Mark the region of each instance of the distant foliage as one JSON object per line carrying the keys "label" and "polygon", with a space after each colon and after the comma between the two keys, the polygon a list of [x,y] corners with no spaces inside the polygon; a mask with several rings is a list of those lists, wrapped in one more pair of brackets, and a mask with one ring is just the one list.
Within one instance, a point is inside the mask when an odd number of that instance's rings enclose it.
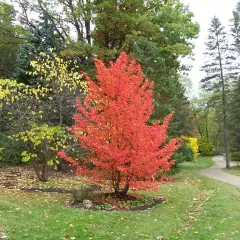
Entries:
{"label": "distant foliage", "polygon": [[[115,63],[111,63],[109,67],[105,67],[101,60],[96,60],[96,75],[97,81],[94,81],[87,76],[88,84],[88,94],[84,100],[78,99],[77,104],[78,113],[74,115],[75,125],[69,130],[74,133],[82,147],[89,151],[88,157],[81,165],[63,152],[59,152],[58,155],[77,167],[77,175],[87,174],[90,176],[89,181],[98,183],[102,183],[114,188],[116,194],[126,194],[129,188],[136,189],[144,189],[153,188],[157,189],[158,185],[157,176],[161,173],[168,172],[174,163],[171,158],[175,150],[179,149],[180,143],[177,139],[173,139],[166,143],[167,138],[166,131],[173,114],[168,115],[161,126],[157,122],[150,126],[147,123],[154,109],[152,94],[153,84],[144,78],[140,66],[135,61],[131,61],[125,53],[122,53]],[[92,165],[91,170],[88,165]]]}
{"label": "distant foliage", "polygon": [[231,155],[231,160],[234,161],[239,161],[240,163],[240,152],[232,152]]}
{"label": "distant foliage", "polygon": [[8,135],[4,133],[0,133],[0,161],[5,164],[9,164],[13,165],[21,163],[21,152],[23,148],[23,145],[15,140],[14,139],[10,139]]}
{"label": "distant foliage", "polygon": [[194,161],[194,154],[192,148],[189,147],[185,145],[183,145],[174,153],[173,158],[175,162],[174,167],[171,172],[173,174],[177,171],[181,163],[186,162],[190,162]]}
{"label": "distant foliage", "polygon": [[192,149],[193,153],[193,158],[196,159],[199,155],[199,150],[198,139],[194,137],[191,137],[181,136],[181,138],[186,146]]}
{"label": "distant foliage", "polygon": [[40,53],[44,53],[49,54],[53,52],[57,54],[64,48],[64,44],[62,40],[56,32],[56,29],[53,23],[52,19],[49,19],[49,15],[44,12],[39,16],[39,20],[35,22],[36,26],[32,25],[28,26],[28,33],[25,38],[25,41],[21,44],[19,49],[17,53],[16,63],[16,67],[14,73],[14,78],[19,82],[32,85],[38,83],[38,78],[34,76],[27,74],[28,71],[32,71],[32,66],[31,68],[30,62],[34,60],[38,57]]}
{"label": "distant foliage", "polygon": [[194,152],[191,147],[183,145],[180,149],[181,150],[179,150],[183,157],[183,160],[187,162],[191,162],[194,161],[195,157],[194,159]]}
{"label": "distant foliage", "polygon": [[203,137],[198,139],[199,145],[199,151],[201,155],[209,156],[212,155],[213,151],[213,145],[207,138]]}

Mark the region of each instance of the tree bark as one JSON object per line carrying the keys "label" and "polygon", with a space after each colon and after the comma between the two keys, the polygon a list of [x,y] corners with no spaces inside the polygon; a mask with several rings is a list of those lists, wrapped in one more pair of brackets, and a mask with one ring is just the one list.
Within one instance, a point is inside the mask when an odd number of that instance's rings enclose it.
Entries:
{"label": "tree bark", "polygon": [[114,187],[115,193],[117,196],[121,196],[126,195],[129,189],[129,183],[127,182],[123,188],[119,188],[119,183],[118,186],[116,186]]}
{"label": "tree bark", "polygon": [[226,110],[227,104],[226,100],[225,85],[223,73],[222,60],[221,56],[219,43],[218,36],[217,37],[217,42],[218,52],[220,68],[221,84],[222,93],[223,109],[223,120],[224,138],[224,145],[226,157],[226,168],[230,168],[230,162],[228,149],[228,145],[227,128],[227,121]]}
{"label": "tree bark", "polygon": [[116,177],[112,179],[113,183],[113,187],[115,191],[115,194],[118,196],[122,196],[126,194],[127,194],[127,193],[129,189],[129,184],[127,180],[123,188],[120,188],[121,176],[121,174],[118,170],[117,175]]}

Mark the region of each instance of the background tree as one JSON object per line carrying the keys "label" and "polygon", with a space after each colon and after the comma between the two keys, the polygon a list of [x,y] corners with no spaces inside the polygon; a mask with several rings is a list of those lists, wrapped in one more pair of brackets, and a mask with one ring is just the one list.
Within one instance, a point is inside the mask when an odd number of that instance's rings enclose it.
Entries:
{"label": "background tree", "polygon": [[233,18],[231,20],[231,31],[233,39],[233,47],[240,55],[240,1],[237,2],[236,7],[233,11]]}
{"label": "background tree", "polygon": [[240,152],[240,131],[239,127],[240,115],[240,91],[240,80],[238,80],[234,85],[231,94],[229,106],[229,126],[231,137],[230,141],[231,147],[231,151],[234,152]]}
{"label": "background tree", "polygon": [[[199,135],[199,144],[204,143],[206,148],[207,144],[212,150],[211,151],[212,154],[213,146],[215,151],[222,152],[224,148],[223,140],[222,121],[222,106],[221,102],[217,106],[215,100],[212,100],[213,98],[212,94],[208,93],[202,93],[198,99],[193,99],[192,104],[192,113],[193,115],[192,120],[197,128],[197,131]],[[201,146],[199,146],[201,152],[203,153]],[[219,99],[219,95],[217,98]]]}
{"label": "background tree", "polygon": [[22,82],[27,84],[31,84],[36,83],[37,79],[26,73],[31,71],[32,67],[30,66],[30,62],[38,57],[40,53],[59,53],[64,47],[63,43],[61,39],[56,33],[53,25],[46,15],[43,15],[38,23],[37,27],[33,27],[29,29],[29,34],[26,42],[21,44],[20,48],[17,55],[17,59],[16,68],[14,74],[15,79],[19,82]]}
{"label": "background tree", "polygon": [[204,71],[206,76],[201,80],[203,88],[208,91],[216,93],[221,91],[222,101],[222,118],[224,134],[224,142],[226,158],[226,167],[228,168],[230,167],[230,163],[228,151],[229,151],[228,146],[227,121],[227,104],[226,89],[226,85],[227,79],[228,81],[230,77],[229,66],[231,65],[231,61],[229,61],[228,53],[228,42],[227,35],[220,21],[217,17],[213,17],[209,31],[209,35],[206,43],[206,53],[205,51],[206,61],[202,68],[203,72]]}
{"label": "background tree", "polygon": [[16,13],[16,12],[13,6],[9,4],[2,2],[0,4],[0,53],[1,51],[0,58],[0,78],[12,78],[14,69],[15,67],[17,51],[18,51],[20,43],[24,42],[24,37],[25,33],[24,29],[20,26],[16,24],[14,24]]}
{"label": "background tree", "polygon": [[233,78],[233,83],[230,89],[229,112],[229,123],[230,137],[230,141],[231,151],[234,152],[238,152],[240,149],[240,144],[239,139],[240,141],[239,132],[239,124],[238,124],[240,120],[239,109],[239,103],[240,83],[239,79],[240,71],[239,65],[240,49],[240,1],[236,4],[236,8],[233,11],[233,19],[231,19],[231,31],[233,39],[232,48],[232,52],[234,52],[236,57],[236,60],[234,65],[235,75],[236,75],[234,79]]}

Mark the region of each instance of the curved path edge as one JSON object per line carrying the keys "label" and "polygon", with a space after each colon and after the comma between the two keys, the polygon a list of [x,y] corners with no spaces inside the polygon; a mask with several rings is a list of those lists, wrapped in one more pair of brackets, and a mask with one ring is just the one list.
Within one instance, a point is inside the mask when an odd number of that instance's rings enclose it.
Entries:
{"label": "curved path edge", "polygon": [[207,169],[202,170],[201,173],[202,174],[210,178],[223,182],[227,183],[236,187],[239,189],[240,189],[240,176],[233,175],[228,173],[223,170],[224,169],[226,164],[223,156],[217,156],[212,158],[215,163],[215,165]]}

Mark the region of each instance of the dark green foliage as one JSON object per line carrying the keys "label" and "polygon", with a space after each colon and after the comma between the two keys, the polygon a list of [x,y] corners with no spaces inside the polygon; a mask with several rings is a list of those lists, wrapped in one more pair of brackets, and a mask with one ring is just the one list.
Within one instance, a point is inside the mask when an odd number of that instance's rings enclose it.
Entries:
{"label": "dark green foliage", "polygon": [[240,151],[240,106],[240,80],[238,80],[233,86],[233,91],[232,89],[229,107],[229,112],[228,116],[229,122],[229,126],[228,124],[230,135],[230,147],[231,151],[237,152]]}
{"label": "dark green foliage", "polygon": [[133,48],[133,52],[136,54],[138,62],[140,63],[146,76],[152,81],[154,81],[154,90],[153,94],[155,101],[155,110],[153,116],[152,114],[152,119],[162,119],[165,115],[170,113],[173,109],[173,103],[176,97],[177,90],[177,86],[179,86],[178,78],[176,74],[176,69],[179,67],[178,62],[174,67],[171,63],[171,66],[166,62],[164,57],[158,47],[152,42],[145,39],[141,39],[134,44]]}
{"label": "dark green foliage", "polygon": [[189,147],[185,145],[183,145],[174,153],[173,158],[175,160],[175,164],[171,172],[172,173],[176,172],[179,167],[180,164],[186,161],[187,162],[192,162],[194,159],[194,154],[193,150]]}
{"label": "dark green foliage", "polygon": [[211,156],[213,152],[213,144],[205,137],[200,138],[198,139],[199,151],[200,154],[206,156]]}
{"label": "dark green foliage", "polygon": [[24,31],[23,28],[18,25],[14,25],[13,23],[15,19],[16,12],[13,6],[9,4],[2,2],[0,4],[0,78],[12,78],[12,74],[14,70],[16,61],[16,57],[19,46],[20,43],[23,42]]}
{"label": "dark green foliage", "polygon": [[217,151],[213,151],[212,154],[212,156],[217,156],[222,155],[222,152],[215,150]]}
{"label": "dark green foliage", "polygon": [[0,133],[0,148],[4,148],[1,155],[2,160],[0,160],[0,162],[4,163],[5,164],[20,164],[21,162],[22,156],[21,158],[21,153],[23,149],[23,148],[22,144],[14,140],[9,138],[6,134],[2,133]]}
{"label": "dark green foliage", "polygon": [[175,90],[175,96],[172,100],[171,103],[172,107],[172,111],[174,111],[174,116],[173,118],[168,132],[170,136],[177,136],[175,137],[184,136],[192,136],[194,131],[195,126],[192,120],[192,111],[189,100],[188,99],[185,95],[185,90],[183,86],[179,82],[175,85],[177,86]]}
{"label": "dark green foliage", "polygon": [[239,55],[240,53],[240,1],[238,1],[236,7],[233,11],[233,17],[231,27],[231,31],[233,39],[233,49],[238,52]]}
{"label": "dark green foliage", "polygon": [[27,41],[21,44],[17,56],[17,61],[16,68],[14,74],[14,78],[19,82],[27,84],[34,84],[37,80],[36,76],[35,78],[26,73],[29,71],[33,71],[33,69],[30,65],[30,62],[38,57],[41,52],[48,53],[59,53],[63,48],[63,43],[60,37],[55,32],[55,28],[47,16],[43,15],[40,20],[42,20],[38,23],[37,27],[33,27],[29,29],[29,34],[27,37]]}
{"label": "dark green foliage", "polygon": [[194,153],[191,147],[189,147],[185,145],[183,145],[179,150],[180,154],[181,152],[184,160],[184,161],[191,162],[194,160]]}
{"label": "dark green foliage", "polygon": [[231,160],[234,161],[239,161],[240,163],[240,152],[232,152],[231,155]]}

